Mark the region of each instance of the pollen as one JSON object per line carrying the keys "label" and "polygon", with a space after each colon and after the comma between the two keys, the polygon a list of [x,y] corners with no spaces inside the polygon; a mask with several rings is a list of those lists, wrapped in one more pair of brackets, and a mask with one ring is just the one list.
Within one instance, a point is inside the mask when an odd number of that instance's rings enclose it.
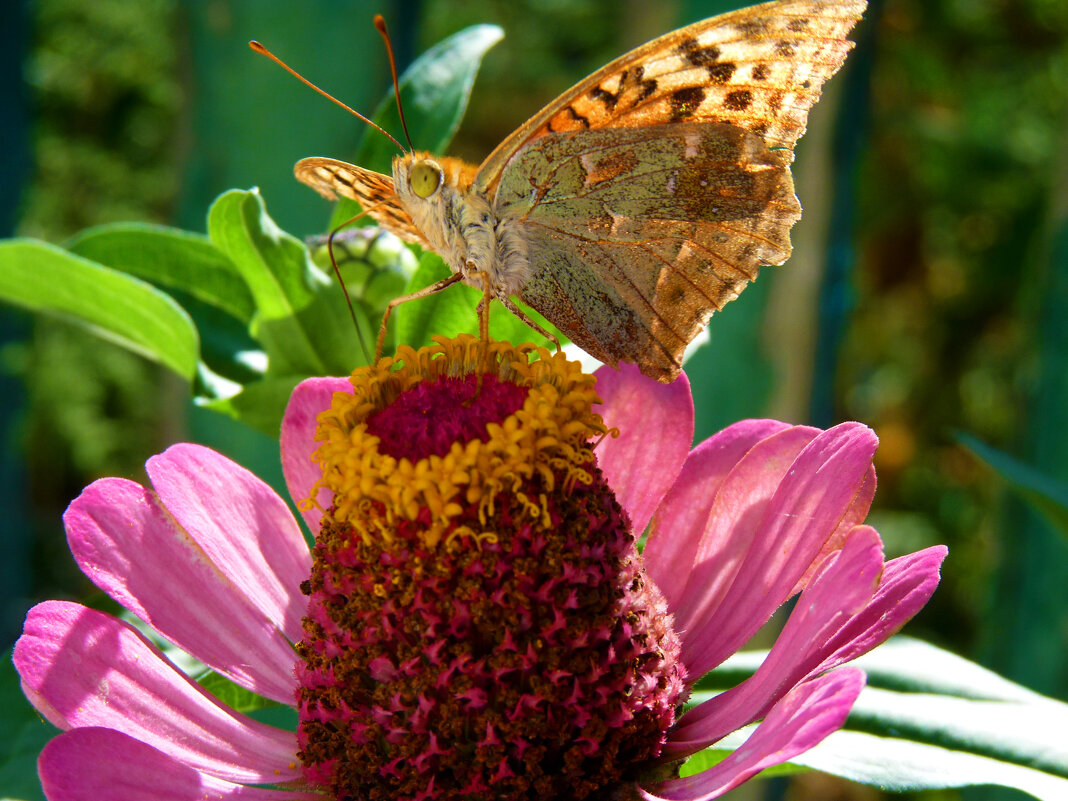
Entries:
{"label": "pollen", "polygon": [[460,337],[418,351],[401,347],[397,356],[353,373],[353,394],[339,393],[319,419],[317,460],[324,473],[320,485],[335,493],[316,539],[304,638],[299,644],[298,739],[306,780],[337,798],[373,801],[491,797],[522,800],[606,798],[659,755],[684,689],[679,643],[662,596],[644,574],[629,523],[597,466],[594,447],[608,432],[595,409],[595,379],[564,357],[539,348]]}

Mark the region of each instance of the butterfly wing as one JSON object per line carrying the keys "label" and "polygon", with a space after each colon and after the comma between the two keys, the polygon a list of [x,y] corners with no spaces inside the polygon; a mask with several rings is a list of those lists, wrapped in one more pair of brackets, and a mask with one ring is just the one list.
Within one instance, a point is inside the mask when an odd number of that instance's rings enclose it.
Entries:
{"label": "butterfly wing", "polygon": [[604,128],[653,126],[682,121],[731,122],[764,137],[770,147],[792,147],[804,131],[808,112],[820,96],[821,85],[838,71],[853,44],[846,38],[866,8],[866,0],[778,0],[702,20],[655,39],[612,62],[559,96],[503,141],[480,166],[479,185],[492,190],[506,162],[521,148],[551,133]]}
{"label": "butterfly wing", "polygon": [[627,128],[557,134],[543,139],[538,147],[524,148],[502,178],[497,198],[523,232],[531,271],[519,293],[522,299],[549,319],[585,350],[606,363],[634,362],[648,375],[667,381],[678,375],[683,350],[707,322],[710,315],[735,297],[756,275],[759,264],[783,262],[789,254],[789,229],[801,214],[788,167],[789,152],[769,150],[761,137],[729,124],[679,123],[662,127],[652,138],[643,129]]}
{"label": "butterfly wing", "polygon": [[341,161],[328,158],[312,157],[300,160],[294,167],[295,176],[302,182],[310,186],[329,200],[336,200],[339,195],[355,201],[381,226],[407,242],[416,243],[429,248],[429,244],[402,206],[395,192],[391,177]]}
{"label": "butterfly wing", "polygon": [[790,254],[789,229],[800,215],[789,172],[793,149],[824,81],[839,68],[852,44],[845,38],[864,10],[864,0],[782,0],[712,18],[668,34],[616,60],[554,101],[499,146],[481,166],[476,183],[490,194],[500,217],[511,219],[528,246],[530,273],[519,295],[584,348],[608,363],[633,361],[647,374],[668,381],[678,374],[685,345],[703,328],[711,314],[738,294],[764,264],[781,264]]}

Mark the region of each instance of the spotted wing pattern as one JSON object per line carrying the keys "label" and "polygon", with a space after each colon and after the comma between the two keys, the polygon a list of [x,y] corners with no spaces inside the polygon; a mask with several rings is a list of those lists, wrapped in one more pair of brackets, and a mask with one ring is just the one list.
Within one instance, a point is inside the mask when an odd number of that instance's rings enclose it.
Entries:
{"label": "spotted wing pattern", "polygon": [[310,186],[329,200],[336,200],[339,195],[355,201],[384,228],[406,241],[429,248],[429,244],[400,203],[396,195],[391,177],[341,161],[323,157],[311,157],[300,160],[293,169],[298,180]]}
{"label": "spotted wing pattern", "polygon": [[[800,215],[785,151],[770,151],[760,137],[730,124],[680,123],[662,127],[659,136],[649,138],[642,129],[613,129],[553,135],[526,149],[503,176],[497,201],[508,214],[517,214],[528,245],[531,272],[519,295],[588,352],[608,363],[635,362],[646,374],[668,382],[679,373],[683,349],[706,324],[710,315],[736,296],[756,275],[759,264],[783,262],[789,254],[789,229]],[[536,195],[529,193],[531,175],[545,188]]]}
{"label": "spotted wing pattern", "polygon": [[792,147],[804,131],[808,112],[820,96],[821,85],[839,69],[853,44],[846,37],[864,12],[867,0],[783,0],[752,6],[695,23],[660,37],[620,57],[558,97],[506,139],[485,160],[480,170],[480,186],[493,187],[505,163],[521,148],[550,133],[606,128],[655,126],[683,121],[734,123],[763,137],[770,147]]}

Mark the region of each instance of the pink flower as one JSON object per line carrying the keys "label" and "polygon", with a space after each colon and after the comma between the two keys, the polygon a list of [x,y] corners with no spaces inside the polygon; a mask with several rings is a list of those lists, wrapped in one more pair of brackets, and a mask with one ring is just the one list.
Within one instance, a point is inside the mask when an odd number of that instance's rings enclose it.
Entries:
{"label": "pink flower", "polygon": [[[635,531],[650,530],[633,585],[646,584],[634,609],[659,611],[662,687],[630,688],[627,694],[647,692],[665,729],[647,753],[620,778],[648,799],[709,799],[721,795],[762,770],[809,749],[842,724],[865,679],[858,669],[840,666],[886,640],[922,607],[936,587],[945,548],[936,547],[884,563],[879,535],[863,523],[873,495],[875,436],[861,424],[846,423],[826,431],[767,420],[747,420],[723,430],[691,451],[694,409],[685,377],[666,387],[626,368],[597,372],[604,422],[622,433],[596,445],[597,463]],[[289,706],[313,679],[330,684],[332,667],[298,667],[294,645],[308,638],[309,625],[329,628],[320,590],[308,588],[313,558],[287,505],[254,475],[208,448],[182,443],[148,460],[152,490],[118,477],[93,482],[71,505],[64,518],[72,553],[87,576],[160,635],[242,687]],[[47,601],[31,609],[13,656],[27,696],[42,715],[63,730],[39,756],[39,773],[49,801],[76,799],[324,799],[319,779],[336,769],[329,760],[302,766],[309,736],[268,726],[226,707],[176,668],[141,633],[117,618],[65,601]],[[291,495],[300,500],[316,491],[319,503],[301,512],[309,528],[317,533],[332,496],[312,458],[316,418],[336,392],[352,393],[349,379],[306,380],[293,394],[282,426],[282,461]],[[800,590],[803,594],[765,662],[751,678],[674,719],[674,709],[695,680],[739,649],[781,604]],[[450,735],[433,730],[434,705],[422,695],[402,730],[395,730],[402,691],[393,710],[375,707],[386,720],[347,719],[354,742],[373,726],[399,744],[412,727],[427,727],[426,749],[413,760],[444,775]],[[763,720],[744,746],[704,773],[677,779],[677,761],[758,720]],[[466,665],[452,665],[453,697],[477,719],[493,702],[493,687],[463,686]],[[379,653],[367,661],[364,683],[396,681],[410,667]],[[493,727],[469,733],[472,748],[503,748],[501,732]],[[573,633],[566,604],[540,631]],[[515,781],[515,756],[497,762],[491,783]],[[448,796],[432,774],[422,797]],[[579,746],[594,757],[605,740],[593,737]],[[310,719],[318,726],[327,707],[318,701]],[[322,639],[315,648],[330,651],[342,640]],[[589,797],[604,797],[619,784],[592,790]],[[580,704],[568,712],[581,719],[588,709]],[[382,772],[408,770],[406,765],[382,765]],[[632,713],[617,710],[618,726]],[[317,582],[341,580],[331,571]],[[537,692],[521,703],[537,705]]]}

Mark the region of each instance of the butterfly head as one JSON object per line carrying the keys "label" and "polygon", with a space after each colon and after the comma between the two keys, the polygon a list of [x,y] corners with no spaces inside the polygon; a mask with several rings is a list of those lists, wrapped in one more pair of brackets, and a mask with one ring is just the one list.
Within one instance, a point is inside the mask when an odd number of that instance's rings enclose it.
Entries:
{"label": "butterfly head", "polygon": [[393,185],[398,200],[426,240],[453,267],[466,260],[465,245],[458,239],[460,219],[471,200],[470,192],[475,168],[458,159],[446,157],[437,158],[428,153],[416,151],[395,157],[393,161]]}
{"label": "butterfly head", "polygon": [[408,186],[413,194],[425,200],[429,198],[439,191],[444,180],[444,175],[440,165],[434,160],[427,158],[412,163],[407,176]]}
{"label": "butterfly head", "polygon": [[398,200],[415,224],[434,246],[438,245],[434,232],[440,229],[443,210],[448,202],[445,198],[450,194],[446,173],[439,161],[433,158],[428,153],[414,152],[395,157],[393,161],[393,184]]}
{"label": "butterfly head", "polygon": [[404,205],[410,208],[430,203],[439,202],[439,196],[449,182],[445,170],[440,162],[426,153],[414,152],[395,157],[393,161],[393,178],[395,190]]}

